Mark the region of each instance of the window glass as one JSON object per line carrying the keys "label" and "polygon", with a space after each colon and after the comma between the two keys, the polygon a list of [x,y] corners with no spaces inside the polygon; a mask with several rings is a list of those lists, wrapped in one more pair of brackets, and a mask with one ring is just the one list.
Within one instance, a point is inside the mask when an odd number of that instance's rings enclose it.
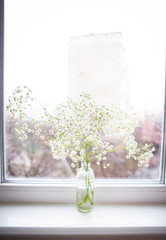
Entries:
{"label": "window glass", "polygon": [[[41,107],[46,107],[48,111],[52,112],[56,105],[64,102],[70,97],[76,98],[84,91],[89,92],[93,100],[99,105],[111,106],[111,104],[119,105],[125,111],[131,107],[136,114],[139,124],[134,133],[136,141],[143,144],[152,144],[155,149],[154,155],[149,162],[149,167],[138,167],[138,162],[132,158],[126,158],[125,150],[121,149],[106,155],[110,165],[107,169],[92,163],[96,178],[144,180],[161,181],[164,104],[165,58],[165,18],[166,2],[158,0],[151,1],[109,0],[32,0],[5,0],[5,30],[4,73],[5,95],[5,105],[7,105],[13,90],[20,86],[28,86],[32,91],[32,96],[38,101],[29,108],[28,113],[31,118],[38,118],[41,113]],[[73,178],[75,174],[75,169],[71,167],[71,158],[65,158],[59,161],[53,158],[50,149],[37,134],[29,134],[27,139],[21,141],[15,129],[17,123],[21,124],[25,120],[12,119],[11,114],[6,110],[5,115],[5,179],[49,178],[56,179]],[[113,138],[112,143],[119,147],[120,143]],[[50,126],[45,125],[47,132]]]}

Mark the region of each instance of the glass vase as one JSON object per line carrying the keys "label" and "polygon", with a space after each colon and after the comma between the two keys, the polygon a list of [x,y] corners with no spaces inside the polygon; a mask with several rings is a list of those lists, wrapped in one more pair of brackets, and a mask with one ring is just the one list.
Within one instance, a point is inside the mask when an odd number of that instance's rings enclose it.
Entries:
{"label": "glass vase", "polygon": [[77,180],[76,199],[76,205],[78,210],[85,213],[91,211],[93,207],[94,201],[94,173],[92,169],[91,168],[89,163],[83,162],[81,166],[82,167],[77,170]]}

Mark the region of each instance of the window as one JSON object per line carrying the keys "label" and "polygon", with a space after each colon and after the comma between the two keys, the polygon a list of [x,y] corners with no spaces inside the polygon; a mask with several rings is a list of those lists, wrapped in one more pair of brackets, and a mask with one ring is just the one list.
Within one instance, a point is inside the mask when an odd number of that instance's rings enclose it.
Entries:
{"label": "window", "polygon": [[[35,96],[42,105],[48,106],[51,111],[55,104],[62,103],[69,96],[74,97],[83,91],[89,91],[98,103],[106,105],[110,103],[120,104],[124,108],[131,106],[136,110],[140,125],[134,136],[141,142],[153,143],[156,150],[154,156],[151,160],[149,168],[138,168],[137,163],[133,159],[127,160],[121,152],[109,156],[111,165],[106,171],[94,166],[98,187],[96,191],[100,202],[101,192],[107,192],[111,184],[114,195],[112,201],[116,200],[120,191],[133,191],[140,192],[138,199],[146,199],[146,186],[151,184],[152,188],[148,191],[149,197],[154,190],[163,193],[165,181],[164,160],[165,143],[164,134],[164,107],[165,69],[165,47],[164,43],[165,35],[165,19],[164,10],[166,6],[163,1],[135,1],[99,1],[73,0],[51,1],[28,0],[5,0],[4,47],[4,107],[13,89],[20,85],[28,85],[32,90]],[[74,171],[70,166],[70,158],[60,162],[53,159],[47,146],[41,145],[40,141],[33,137],[23,142],[18,140],[14,131],[15,125],[9,114],[4,111],[4,122],[1,135],[2,141],[1,152],[3,160],[3,149],[5,149],[5,158],[2,165],[2,181],[7,184],[22,184],[43,183],[35,187],[43,193],[44,184],[55,183],[57,191],[62,191],[63,184],[65,194],[70,190],[74,191]],[[32,116],[38,112],[38,106],[35,110],[31,112]],[[18,185],[14,185],[12,189],[17,189]],[[158,18],[154,18],[154,13]],[[139,184],[139,188],[134,188]]]}

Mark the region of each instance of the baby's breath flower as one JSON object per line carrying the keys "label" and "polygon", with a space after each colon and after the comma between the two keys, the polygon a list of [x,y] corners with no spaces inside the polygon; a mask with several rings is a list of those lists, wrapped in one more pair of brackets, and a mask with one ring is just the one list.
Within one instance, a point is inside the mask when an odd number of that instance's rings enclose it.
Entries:
{"label": "baby's breath flower", "polygon": [[25,134],[25,130],[21,129],[20,132],[21,134]]}
{"label": "baby's breath flower", "polygon": [[24,123],[23,125],[23,129],[26,130],[27,130],[28,126],[27,123]]}
{"label": "baby's breath flower", "polygon": [[15,132],[18,136],[20,133],[20,131],[16,128],[15,127]]}
{"label": "baby's breath flower", "polygon": [[54,131],[53,130],[49,130],[49,134],[52,135],[54,134]]}
{"label": "baby's breath flower", "polygon": [[38,123],[34,125],[34,128],[37,129],[39,128],[39,124]]}
{"label": "baby's breath flower", "polygon": [[23,139],[27,139],[27,134],[24,134],[23,137]]}
{"label": "baby's breath flower", "polygon": [[17,122],[16,121],[15,126],[19,126],[19,122]]}
{"label": "baby's breath flower", "polygon": [[41,140],[44,140],[44,136],[42,134],[40,137]]}
{"label": "baby's breath flower", "polygon": [[40,133],[40,131],[38,129],[36,132],[35,130],[35,135],[39,135]]}
{"label": "baby's breath flower", "polygon": [[75,168],[75,164],[73,163],[71,163],[71,167],[74,168]]}
{"label": "baby's breath flower", "polygon": [[[69,98],[66,103],[57,105],[54,113],[50,114],[44,106],[41,121],[36,121],[35,118],[31,120],[31,124],[24,123],[21,128],[17,123],[15,125],[15,131],[18,136],[19,134],[19,140],[22,141],[27,138],[30,133],[32,134],[39,135],[40,140],[45,140],[44,143],[50,147],[53,158],[57,159],[63,159],[67,156],[71,158],[72,162],[71,166],[75,167],[80,164],[75,163],[84,161],[89,162],[95,159],[97,165],[102,165],[104,169],[110,165],[107,161],[107,154],[117,150],[114,144],[110,144],[114,139],[122,141],[123,145],[122,148],[126,150],[126,158],[128,159],[132,158],[138,161],[138,166],[143,166],[148,167],[150,158],[152,157],[155,150],[152,145],[146,143],[143,145],[137,143],[133,135],[135,128],[139,125],[135,115],[131,109],[127,112],[122,111],[118,106],[111,105],[110,108],[103,106],[99,106],[91,100],[89,93],[83,92],[78,99]],[[9,97],[9,101],[6,107],[7,111],[9,111],[14,119],[28,119],[28,109],[35,100],[32,96],[32,91],[26,86],[22,87],[18,85],[17,89],[13,90],[13,94]],[[43,131],[43,126],[42,121],[49,123],[49,131]]]}
{"label": "baby's breath flower", "polygon": [[33,131],[29,128],[28,127],[26,131],[29,133]]}
{"label": "baby's breath flower", "polygon": [[72,152],[71,150],[71,156],[75,156],[77,153],[77,152],[73,150]]}

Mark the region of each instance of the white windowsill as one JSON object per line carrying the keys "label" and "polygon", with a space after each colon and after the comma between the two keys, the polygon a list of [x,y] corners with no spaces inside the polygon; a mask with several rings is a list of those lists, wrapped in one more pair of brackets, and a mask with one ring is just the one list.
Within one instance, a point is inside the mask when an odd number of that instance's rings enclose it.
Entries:
{"label": "white windowsill", "polygon": [[157,204],[150,205],[144,204],[140,205],[136,204],[115,204],[103,205],[96,204],[90,213],[81,213],[77,211],[75,205],[71,204],[20,204],[22,205],[14,204],[0,204],[0,235],[66,235],[107,235],[138,234],[136,235],[145,234],[166,234],[166,205],[155,205]]}

